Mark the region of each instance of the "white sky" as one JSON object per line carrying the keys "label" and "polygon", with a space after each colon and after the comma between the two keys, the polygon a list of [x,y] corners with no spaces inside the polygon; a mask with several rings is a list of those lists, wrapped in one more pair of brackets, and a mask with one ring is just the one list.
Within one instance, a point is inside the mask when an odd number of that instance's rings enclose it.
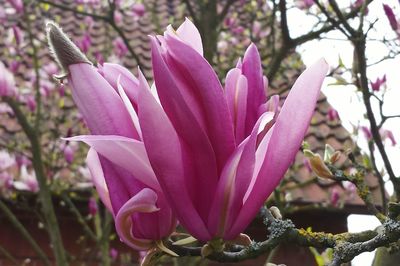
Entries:
{"label": "white sky", "polygon": [[[332,80],[326,79],[322,90],[328,98],[328,100],[334,108],[338,110],[342,121],[347,130],[353,132],[353,125],[369,125],[367,121],[363,118],[364,110],[364,106],[355,92],[355,88],[351,86],[329,86]],[[352,46],[348,41],[332,40],[326,40],[309,42],[302,46],[298,49],[306,65],[310,65],[321,57],[325,58],[331,66],[337,66],[339,55],[347,67],[352,65],[353,51]],[[377,77],[382,77],[385,73],[387,76],[387,90],[384,108],[385,115],[393,115],[400,114],[399,99],[400,101],[400,92],[399,57],[369,68],[368,73],[369,76],[374,82]],[[378,38],[386,37],[391,38],[395,36],[390,27],[382,7],[382,3],[388,4],[393,8],[396,15],[400,18],[400,6],[398,0],[378,0],[371,4],[369,8],[368,20],[372,21],[372,17],[380,19],[376,24],[377,31],[371,32],[371,36]],[[289,26],[292,30],[291,33],[294,36],[303,34],[311,30],[315,18],[310,16],[306,16],[304,12],[294,9],[288,13],[288,20]],[[363,215],[350,215],[348,222],[349,232],[355,232],[369,229],[373,229],[380,224],[375,217]],[[384,56],[387,51],[379,42],[370,42],[367,47],[367,56],[371,63]],[[370,266],[374,256],[373,252],[368,253],[364,253],[355,258],[352,263],[353,266]],[[383,128],[392,130],[397,141],[400,142],[400,119],[393,119],[388,121]],[[388,154],[393,162],[400,159],[400,150],[399,145],[393,147],[390,145],[386,145]],[[367,152],[367,144],[361,133],[358,142],[359,146]],[[332,32],[329,37],[335,39],[344,39],[344,36],[339,32]],[[392,163],[396,174],[400,175],[400,164],[396,164]],[[350,1],[346,0],[338,1],[342,6],[349,6]],[[386,187],[390,194],[393,190],[389,182]],[[383,166],[380,159],[379,167]]]}

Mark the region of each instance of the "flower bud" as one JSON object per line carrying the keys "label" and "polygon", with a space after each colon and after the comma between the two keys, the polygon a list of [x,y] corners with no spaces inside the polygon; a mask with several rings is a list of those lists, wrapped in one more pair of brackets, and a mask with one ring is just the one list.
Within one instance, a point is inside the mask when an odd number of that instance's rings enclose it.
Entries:
{"label": "flower bud", "polygon": [[65,73],[68,73],[68,66],[73,64],[80,63],[85,63],[92,64],[86,57],[79,49],[67,36],[57,24],[50,21],[46,23],[47,37],[51,52],[52,52],[53,56],[57,62],[62,68]]}
{"label": "flower bud", "polygon": [[310,163],[312,169],[316,175],[322,178],[333,178],[333,174],[332,173],[326,165],[319,154],[316,154],[308,150],[305,150],[304,153],[309,159]]}

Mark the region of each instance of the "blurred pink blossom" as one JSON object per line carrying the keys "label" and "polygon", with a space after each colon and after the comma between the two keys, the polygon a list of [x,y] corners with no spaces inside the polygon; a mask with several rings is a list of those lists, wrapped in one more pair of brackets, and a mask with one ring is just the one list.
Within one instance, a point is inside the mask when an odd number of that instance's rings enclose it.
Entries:
{"label": "blurred pink blossom", "polygon": [[19,61],[15,60],[14,60],[12,61],[11,62],[9,68],[10,71],[15,74],[16,73],[17,73],[19,68],[21,64]]}
{"label": "blurred pink blossom", "polygon": [[226,17],[228,18],[225,18],[224,22],[225,26],[230,27],[233,25],[234,25],[235,21],[235,19],[231,17]]}
{"label": "blurred pink blossom", "polygon": [[3,96],[12,96],[16,95],[16,90],[14,77],[12,73],[6,68],[4,64],[0,61],[0,97]]}
{"label": "blurred pink blossom", "polygon": [[5,170],[16,164],[15,157],[11,155],[10,154],[8,151],[4,150],[0,150],[0,172]]}
{"label": "blurred pink blossom", "polygon": [[398,22],[392,8],[388,5],[387,4],[383,4],[383,8],[387,18],[389,21],[390,25],[393,30],[397,32],[398,28]]}
{"label": "blurred pink blossom", "polygon": [[327,117],[329,121],[334,121],[339,119],[339,114],[336,109],[335,109],[331,107],[328,111],[327,113]]}
{"label": "blurred pink blossom", "polygon": [[141,3],[137,3],[133,4],[131,9],[134,15],[138,17],[142,17],[145,13],[146,11],[145,6]]}
{"label": "blurred pink blossom", "polygon": [[301,9],[309,9],[313,4],[314,6],[314,0],[297,0],[296,2],[296,6]]}
{"label": "blurred pink blossom", "polygon": [[[366,0],[356,0],[355,2],[351,4],[351,9],[353,10],[362,6],[365,1]],[[367,5],[365,12],[366,16],[369,12],[368,6]]]}
{"label": "blurred pink blossom", "polygon": [[0,6],[0,22],[6,21],[7,16],[5,11],[4,7]]}
{"label": "blurred pink blossom", "polygon": [[15,181],[14,182],[13,184],[15,189],[29,191],[35,193],[39,191],[39,186],[34,172],[30,172],[24,164],[20,169],[20,173],[19,180]]}
{"label": "blurred pink blossom", "polygon": [[65,160],[69,163],[72,163],[74,159],[74,155],[75,151],[74,150],[70,145],[66,145],[63,150]]}
{"label": "blurred pink blossom", "polygon": [[23,166],[30,166],[32,164],[30,160],[24,155],[17,155],[15,159],[18,167],[21,168]]}
{"label": "blurred pink blossom", "polygon": [[7,0],[7,2],[9,2],[16,11],[17,13],[22,14],[24,11],[24,7],[23,0]]}
{"label": "blurred pink blossom", "polygon": [[122,13],[117,10],[115,11],[114,12],[114,19],[115,23],[119,24],[120,23],[122,22],[123,18],[123,17]]}
{"label": "blurred pink blossom", "polygon": [[234,27],[231,29],[233,33],[234,34],[239,35],[243,33],[245,29],[243,29],[245,28],[241,26],[237,26],[235,27]]}
{"label": "blurred pink blossom", "polygon": [[118,37],[113,42],[114,48],[113,50],[117,57],[121,58],[125,56],[128,52],[128,49],[124,42],[122,38]]}
{"label": "blurred pink blossom", "polygon": [[363,133],[365,137],[368,141],[372,139],[372,134],[370,128],[366,126],[361,126],[360,129]]}
{"label": "blurred pink blossom", "polygon": [[81,40],[77,43],[77,46],[83,51],[81,52],[87,53],[89,51],[89,47],[90,49],[92,43],[90,34],[87,31],[83,36]]}
{"label": "blurred pink blossom", "polygon": [[32,112],[34,112],[36,108],[36,101],[34,96],[32,95],[27,95],[25,99],[28,109]]}
{"label": "blurred pink blossom", "polygon": [[100,0],[75,0],[76,5],[77,4],[92,5],[98,5],[100,2]]}
{"label": "blurred pink blossom", "polygon": [[23,33],[21,29],[17,26],[14,25],[12,28],[14,36],[15,41],[18,48],[22,43],[23,41]]}
{"label": "blurred pink blossom", "polygon": [[12,189],[13,185],[13,179],[11,175],[7,172],[0,172],[0,190],[1,194],[3,194],[7,191],[11,189]]}
{"label": "blurred pink blossom", "polygon": [[42,68],[48,76],[52,77],[53,75],[57,74],[59,70],[57,65],[55,63],[51,62],[49,63],[47,63],[42,66]]}
{"label": "blurred pink blossom", "polygon": [[110,258],[111,256],[112,260],[116,260],[118,257],[118,250],[114,249],[116,248],[111,248],[110,251]]}
{"label": "blurred pink blossom", "polygon": [[391,142],[392,146],[394,146],[398,143],[397,142],[394,136],[392,131],[390,130],[382,129],[381,128],[380,133],[382,140],[386,141],[388,138]]}
{"label": "blurred pink blossom", "polygon": [[381,78],[377,78],[373,83],[371,80],[370,84],[373,91],[380,91],[380,87],[384,84],[386,83],[386,75],[382,75],[384,76]]}
{"label": "blurred pink blossom", "polygon": [[338,205],[340,198],[339,190],[335,187],[331,190],[330,203],[331,205],[337,207],[338,207]]}
{"label": "blurred pink blossom", "polygon": [[[355,185],[351,182],[347,181],[343,181],[342,184],[348,196],[347,196],[349,200],[355,199],[354,198],[357,194],[357,189]],[[358,171],[353,168],[353,170],[351,170],[355,173]]]}
{"label": "blurred pink blossom", "polygon": [[89,212],[92,216],[96,215],[97,211],[98,211],[98,207],[96,199],[93,197],[92,196],[89,200],[88,204]]}
{"label": "blurred pink blossom", "polygon": [[100,51],[96,51],[95,53],[94,51],[94,55],[95,59],[99,65],[102,65],[105,61],[103,55]]}

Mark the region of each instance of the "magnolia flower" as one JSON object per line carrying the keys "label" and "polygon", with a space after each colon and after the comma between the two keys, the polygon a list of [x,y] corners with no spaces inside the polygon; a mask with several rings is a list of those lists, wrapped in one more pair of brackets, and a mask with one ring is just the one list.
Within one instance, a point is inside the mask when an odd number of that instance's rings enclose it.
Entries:
{"label": "magnolia flower", "polygon": [[[139,80],[121,66],[105,63],[99,74],[96,70],[54,24],[49,24],[49,38],[59,62],[68,73],[68,79],[73,89],[72,94],[91,131],[96,136],[81,136],[72,139],[84,141],[92,146],[88,162],[93,176],[101,180],[105,178],[116,220],[117,231],[124,242],[131,243],[141,233],[141,239],[157,239],[168,236],[172,224],[168,204],[172,207],[180,222],[193,236],[202,241],[207,241],[217,238],[228,240],[236,240],[254,217],[267,198],[278,184],[297,153],[310,122],[323,79],[328,67],[324,60],[319,61],[304,72],[296,82],[280,112],[277,103],[280,98],[272,97],[268,103],[265,91],[267,80],[263,77],[260,58],[256,47],[252,44],[236,67],[228,73],[224,90],[211,66],[204,58],[201,39],[198,29],[187,19],[176,31],[169,27],[163,36],[152,37],[152,62],[156,89],[159,99],[154,97],[143,75],[139,72]],[[105,172],[114,166],[118,166],[120,174]],[[157,226],[164,228],[154,235],[157,221],[167,221]],[[141,224],[132,226],[136,222]]]}
{"label": "magnolia flower", "polygon": [[207,241],[217,238],[233,240],[239,236],[255,216],[262,205],[277,185],[292,161],[300,146],[310,122],[323,79],[328,68],[324,60],[319,61],[304,72],[296,82],[279,114],[270,111],[266,99],[265,88],[268,82],[263,78],[260,57],[254,44],[250,45],[239,65],[228,73],[224,90],[210,64],[204,59],[201,38],[198,31],[190,21],[186,20],[176,31],[169,26],[163,36],[152,37],[152,61],[155,83],[161,106],[157,102],[147,90],[139,90],[138,114],[144,142],[149,159],[162,188],[182,225],[197,239]]}
{"label": "magnolia flower", "polygon": [[176,220],[168,204],[149,161],[142,138],[141,131],[137,116],[137,106],[138,80],[126,69],[120,66],[112,64],[104,64],[100,71],[94,67],[79,50],[55,24],[48,23],[48,39],[58,62],[68,74],[68,81],[72,88],[72,96],[90,131],[93,135],[70,138],[69,140],[82,140],[91,146],[87,159],[87,164],[91,174],[93,182],[103,203],[114,215],[117,233],[124,243],[137,250],[148,250],[157,247],[167,252],[161,240],[167,237],[175,230]]}
{"label": "magnolia flower", "polygon": [[16,94],[16,90],[14,77],[11,72],[8,71],[8,70],[0,60],[0,97],[3,96],[13,96]]}

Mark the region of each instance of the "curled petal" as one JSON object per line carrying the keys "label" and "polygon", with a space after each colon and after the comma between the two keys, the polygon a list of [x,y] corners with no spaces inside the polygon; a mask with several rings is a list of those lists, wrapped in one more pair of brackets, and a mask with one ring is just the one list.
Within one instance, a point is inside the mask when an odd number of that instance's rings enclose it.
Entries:
{"label": "curled petal", "polygon": [[151,213],[160,210],[156,207],[157,195],[152,189],[145,188],[137,194],[126,202],[120,209],[117,214],[115,218],[115,223],[117,232],[122,241],[129,246],[137,250],[147,250],[154,246],[154,240],[136,238],[132,233],[133,221],[132,216],[136,213]]}

